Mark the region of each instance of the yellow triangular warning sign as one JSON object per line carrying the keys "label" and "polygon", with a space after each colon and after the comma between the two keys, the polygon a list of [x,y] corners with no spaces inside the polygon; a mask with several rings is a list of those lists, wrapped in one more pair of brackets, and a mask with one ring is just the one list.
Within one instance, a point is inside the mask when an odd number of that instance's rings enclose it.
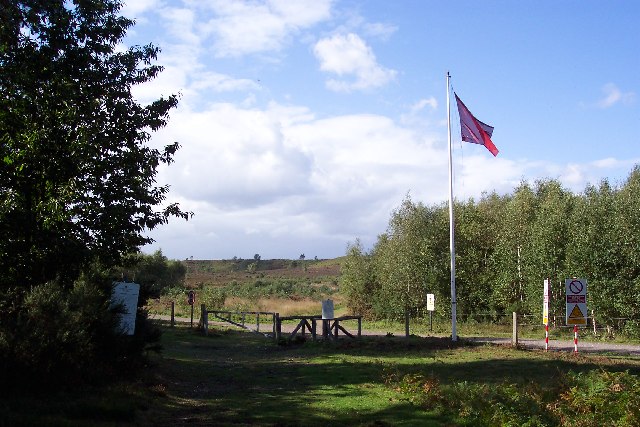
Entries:
{"label": "yellow triangular warning sign", "polygon": [[573,324],[571,325],[580,324],[586,324],[586,318],[577,304],[576,304],[569,315],[567,320],[567,324]]}

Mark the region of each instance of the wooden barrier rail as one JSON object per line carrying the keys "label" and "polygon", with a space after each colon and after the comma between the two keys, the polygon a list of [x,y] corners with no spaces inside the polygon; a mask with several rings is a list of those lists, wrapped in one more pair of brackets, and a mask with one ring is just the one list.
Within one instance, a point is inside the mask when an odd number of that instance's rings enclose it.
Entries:
{"label": "wooden barrier rail", "polygon": [[353,334],[346,330],[343,325],[339,325],[341,321],[352,320],[358,320],[357,337],[360,338],[362,329],[362,316],[343,316],[338,318],[328,319],[322,319],[322,316],[317,315],[315,316],[288,316],[284,317],[276,316],[276,330],[275,335],[277,340],[281,338],[282,321],[295,320],[299,321],[297,325],[289,336],[287,340],[293,340],[299,331],[303,337],[307,329],[310,332],[313,340],[317,340],[317,322],[322,321],[322,335],[324,339],[338,339],[340,330],[345,335],[351,338],[356,338]]}
{"label": "wooden barrier rail", "polygon": [[[272,331],[272,335],[264,333],[265,336],[276,336],[276,319],[279,313],[267,312],[238,312],[214,310],[208,311],[203,303],[201,306],[201,327],[206,336],[208,334],[209,314],[212,314],[216,319],[253,332],[260,333],[260,316],[265,315],[271,317]],[[247,325],[246,321],[247,315],[255,316],[255,329]],[[231,319],[233,315],[240,317],[238,322]]]}
{"label": "wooden barrier rail", "polygon": [[[313,340],[317,340],[317,324],[320,320],[322,327],[322,337],[325,339],[338,339],[340,330],[345,335],[351,338],[356,338],[356,336],[347,330],[340,322],[350,320],[358,320],[357,337],[361,337],[362,325],[362,316],[344,316],[332,319],[322,319],[321,315],[309,316],[288,316],[280,317],[279,313],[269,312],[238,312],[214,310],[208,311],[203,303],[201,309],[200,326],[205,335],[208,335],[209,317],[210,314],[217,319],[235,326],[255,332],[260,334],[260,316],[263,315],[271,317],[272,328],[272,333],[262,333],[266,336],[271,336],[278,340],[282,337],[282,321],[298,320],[298,324],[288,338],[288,340],[292,340],[299,332],[303,337],[307,330],[311,335]],[[254,329],[247,325],[246,320],[247,315],[255,316],[256,324],[256,328]],[[238,321],[234,320],[232,316],[237,316]]]}

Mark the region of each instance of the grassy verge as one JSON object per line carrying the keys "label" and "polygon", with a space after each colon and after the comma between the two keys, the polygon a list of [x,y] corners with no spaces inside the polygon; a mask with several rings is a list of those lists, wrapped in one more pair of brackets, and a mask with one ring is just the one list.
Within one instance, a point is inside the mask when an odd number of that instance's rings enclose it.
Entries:
{"label": "grassy verge", "polygon": [[[510,422],[520,425],[522,420],[538,420],[533,425],[562,425],[563,414],[589,408],[592,402],[604,402],[607,409],[616,407],[608,398],[635,399],[639,396],[640,359],[525,351],[493,346],[474,346],[463,341],[455,345],[445,338],[365,337],[359,341],[284,343],[279,344],[260,335],[215,328],[207,338],[185,327],[167,328],[163,336],[164,353],[150,356],[152,363],[137,382],[74,392],[5,399],[0,404],[0,425],[99,425],[173,426],[177,424],[202,425],[272,425],[289,426],[365,425],[369,426],[500,425]],[[590,376],[608,374],[614,383],[602,383],[603,379]],[[484,408],[503,408],[480,416]],[[598,392],[589,400],[590,383]],[[582,381],[585,385],[571,389]],[[599,425],[586,422],[579,425]]]}

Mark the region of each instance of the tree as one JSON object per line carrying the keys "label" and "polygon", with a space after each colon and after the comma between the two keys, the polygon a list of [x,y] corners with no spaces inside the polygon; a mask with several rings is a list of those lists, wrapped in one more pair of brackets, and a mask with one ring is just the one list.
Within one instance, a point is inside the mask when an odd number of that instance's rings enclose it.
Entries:
{"label": "tree", "polygon": [[113,266],[126,254],[151,241],[144,233],[175,216],[185,218],[191,216],[174,204],[158,209],[166,198],[168,186],[156,186],[157,168],[162,163],[169,164],[179,146],[177,142],[159,150],[148,147],[150,133],[166,125],[169,111],[177,105],[177,97],[172,95],[142,106],[132,97],[131,88],[154,78],[163,68],[152,64],[159,50],[152,45],[132,47],[124,51],[116,49],[133,21],[117,15],[122,3],[118,0],[24,0],[4,3],[0,36],[0,234],[0,289],[16,286],[24,289],[54,279],[69,283],[78,276],[83,266],[93,261]]}
{"label": "tree", "polygon": [[405,333],[409,334],[409,317],[412,312],[416,313],[420,307],[424,306],[428,280],[433,267],[427,248],[430,242],[427,237],[430,223],[427,219],[430,211],[422,204],[414,204],[408,196],[401,205],[392,215],[386,233],[380,238],[374,250],[375,264],[375,273],[379,278],[381,284],[377,302],[378,310],[386,312],[388,317],[395,318],[405,317]]}
{"label": "tree", "polygon": [[161,250],[157,250],[152,255],[147,255],[139,253],[128,256],[124,261],[125,271],[126,278],[141,285],[140,296],[140,301],[141,305],[145,304],[148,298],[158,298],[164,289],[172,287],[184,286],[184,281],[187,270],[185,264],[179,261],[169,260],[163,254]]}
{"label": "tree", "polygon": [[159,165],[171,163],[179,143],[173,143],[159,150],[148,146],[151,133],[166,125],[169,111],[177,105],[177,97],[172,95],[142,106],[131,95],[132,86],[152,80],[163,68],[154,64],[159,49],[151,45],[120,49],[121,41],[134,22],[118,15],[121,0],[14,0],[0,5],[0,233],[0,376],[10,379],[3,384],[28,384],[27,377],[39,383],[58,377],[71,384],[93,374],[109,376],[121,370],[110,371],[119,363],[132,368],[149,340],[151,328],[136,327],[136,337],[125,340],[114,331],[114,313],[109,308],[110,282],[99,273],[119,264],[125,254],[136,252],[140,246],[152,241],[144,233],[173,217],[190,218],[176,203],[163,206],[169,187],[155,184]]}
{"label": "tree", "polygon": [[366,317],[373,317],[372,309],[373,301],[376,290],[376,284],[372,264],[371,256],[364,251],[361,241],[358,239],[352,244],[348,244],[347,253],[344,264],[341,268],[341,278],[340,276],[341,289],[346,298],[346,304],[352,314],[362,315]]}

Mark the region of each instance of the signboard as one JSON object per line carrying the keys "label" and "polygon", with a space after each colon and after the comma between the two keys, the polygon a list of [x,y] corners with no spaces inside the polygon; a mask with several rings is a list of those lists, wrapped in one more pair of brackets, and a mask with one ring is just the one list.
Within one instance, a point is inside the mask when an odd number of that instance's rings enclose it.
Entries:
{"label": "signboard", "polygon": [[543,325],[546,325],[545,326],[549,324],[549,279],[545,279],[544,282],[543,304]]}
{"label": "signboard", "polygon": [[430,311],[435,311],[435,298],[434,294],[427,294],[427,310]]}
{"label": "signboard", "polygon": [[587,292],[587,283],[586,279],[565,279],[566,295],[566,325],[587,325],[587,302],[586,298]]}
{"label": "signboard", "polygon": [[118,304],[122,305],[123,312],[120,316],[120,328],[123,333],[127,335],[133,335],[135,331],[135,325],[140,285],[135,283],[116,282],[113,287],[111,299],[111,307]]}
{"label": "signboard", "polygon": [[322,319],[334,319],[334,309],[333,300],[329,299],[327,300],[323,300],[322,303]]}

